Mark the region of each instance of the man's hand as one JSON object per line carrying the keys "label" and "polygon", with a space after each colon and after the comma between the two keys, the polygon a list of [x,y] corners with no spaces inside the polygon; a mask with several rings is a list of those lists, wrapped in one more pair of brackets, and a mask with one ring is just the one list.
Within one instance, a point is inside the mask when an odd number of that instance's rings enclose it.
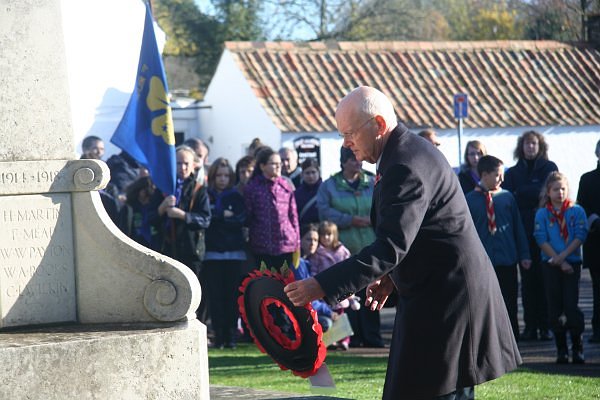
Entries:
{"label": "man's hand", "polygon": [[531,267],[532,261],[529,259],[522,259],[520,263],[521,267],[525,269],[525,270],[529,270]]}
{"label": "man's hand", "polygon": [[368,285],[366,291],[366,295],[365,306],[370,308],[370,311],[381,310],[386,302],[389,296],[394,290],[394,285],[391,279],[388,275],[386,275],[378,280]]}
{"label": "man's hand", "polygon": [[312,277],[306,279],[289,283],[284,289],[284,291],[287,295],[290,301],[296,306],[303,306],[314,300],[324,298],[325,293],[316,279]]}

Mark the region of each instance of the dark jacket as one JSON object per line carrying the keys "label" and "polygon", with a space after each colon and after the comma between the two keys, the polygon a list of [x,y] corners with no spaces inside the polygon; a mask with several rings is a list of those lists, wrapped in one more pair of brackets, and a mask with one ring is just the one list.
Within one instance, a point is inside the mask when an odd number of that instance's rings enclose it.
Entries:
{"label": "dark jacket", "polygon": [[[319,217],[316,198],[318,190],[322,182],[322,178],[320,178],[315,184],[309,185],[303,182],[295,190],[294,194],[297,206],[297,210],[299,219],[299,226],[301,227],[309,223],[319,223]],[[312,199],[312,203],[305,209],[305,207]]]}
{"label": "dark jacket", "polygon": [[517,202],[522,219],[526,234],[530,237],[533,235],[533,230],[536,211],[539,207],[539,196],[547,176],[554,171],[558,171],[556,164],[548,160],[539,158],[534,161],[531,170],[526,160],[520,159],[517,164],[510,168],[506,171],[502,187],[513,194]]}
{"label": "dark jacket", "polygon": [[113,155],[106,161],[106,163],[110,171],[110,178],[109,185],[107,188],[112,195],[115,196],[124,192],[127,186],[139,177],[140,170],[140,166],[136,160],[123,150],[121,153]]}
{"label": "dark jacket", "polygon": [[457,388],[471,386],[496,378],[517,367],[521,360],[494,270],[477,234],[456,175],[442,154],[428,143],[399,125],[390,135],[382,154],[378,170],[379,181],[374,190],[371,218],[376,234],[376,240],[359,253],[315,276],[324,290],[329,303],[338,301],[386,274],[390,275],[398,291],[398,304],[383,398],[391,400],[431,398],[452,392]]}
{"label": "dark jacket", "polygon": [[145,205],[140,204],[136,199],[130,199],[120,210],[117,224],[121,231],[138,243],[153,250],[160,252],[162,250],[163,240],[161,224],[161,220],[158,214],[158,208],[163,199],[163,195],[159,191],[155,191],[151,198],[149,203]]}
{"label": "dark jacket", "polygon": [[[206,232],[206,251],[217,252],[224,253],[222,252],[242,251],[246,248],[242,228],[246,219],[246,214],[243,196],[235,189],[229,189],[219,193],[209,189],[208,191],[211,210],[211,219],[210,224]],[[224,210],[232,211],[234,215],[230,217],[224,217]]]}
{"label": "dark jacket", "polygon": [[290,179],[294,186],[294,188],[298,188],[302,182],[302,170],[300,166],[297,166],[295,170],[290,173],[290,174],[286,177]]}
{"label": "dark jacket", "polygon": [[177,207],[187,212],[186,220],[173,219],[163,215],[163,222],[165,242],[163,246],[163,253],[187,265],[193,269],[197,268],[203,258],[205,250],[205,229],[209,227],[211,216],[209,201],[206,187],[197,185],[194,174],[184,181],[179,202],[177,203]]}
{"label": "dark jacket", "polygon": [[[593,214],[597,214],[600,218],[600,161],[597,168],[582,175],[580,179],[577,197],[577,202],[585,211],[588,218]],[[583,262],[585,267],[600,269],[600,226],[600,221],[596,221],[592,229],[591,229],[583,246]]]}
{"label": "dark jacket", "polygon": [[478,181],[473,176],[470,170],[464,165],[462,165],[458,173],[459,182],[462,190],[465,195],[475,189],[478,183]]}

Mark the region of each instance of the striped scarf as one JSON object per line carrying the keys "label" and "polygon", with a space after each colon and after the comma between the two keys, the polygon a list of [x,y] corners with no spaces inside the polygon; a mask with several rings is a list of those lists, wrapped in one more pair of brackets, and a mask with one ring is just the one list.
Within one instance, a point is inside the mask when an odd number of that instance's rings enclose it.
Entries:
{"label": "striped scarf", "polygon": [[488,222],[488,228],[489,232],[493,235],[495,234],[497,230],[495,218],[495,214],[493,200],[492,195],[490,191],[484,191],[486,207],[486,211]]}
{"label": "striped scarf", "polygon": [[565,214],[566,210],[572,206],[572,202],[568,199],[563,202],[559,211],[556,211],[550,201],[547,202],[546,207],[547,209],[556,220],[556,221],[559,226],[561,236],[566,244],[568,241],[568,231],[566,222],[565,218]]}

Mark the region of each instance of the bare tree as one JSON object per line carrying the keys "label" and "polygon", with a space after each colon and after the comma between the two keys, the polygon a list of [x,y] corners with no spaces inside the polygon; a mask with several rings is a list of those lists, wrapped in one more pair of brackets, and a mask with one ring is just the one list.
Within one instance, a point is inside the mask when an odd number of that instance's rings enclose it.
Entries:
{"label": "bare tree", "polygon": [[264,0],[264,25],[269,37],[276,39],[288,39],[322,40],[330,38],[340,18],[344,17],[360,1],[356,0]]}

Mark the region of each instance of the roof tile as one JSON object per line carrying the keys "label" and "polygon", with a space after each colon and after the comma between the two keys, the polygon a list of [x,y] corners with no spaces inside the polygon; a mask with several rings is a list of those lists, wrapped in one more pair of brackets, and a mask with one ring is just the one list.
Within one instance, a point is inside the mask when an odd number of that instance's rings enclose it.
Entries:
{"label": "roof tile", "polygon": [[411,127],[455,128],[452,100],[455,93],[468,93],[470,102],[469,118],[464,121],[466,127],[487,127],[597,124],[600,119],[600,53],[596,50],[553,41],[409,42],[328,42],[226,42],[225,46],[248,81],[258,99],[278,128],[285,132],[327,132],[336,130],[334,116],[336,104],[349,90],[362,84],[379,88],[390,96],[400,119]]}

